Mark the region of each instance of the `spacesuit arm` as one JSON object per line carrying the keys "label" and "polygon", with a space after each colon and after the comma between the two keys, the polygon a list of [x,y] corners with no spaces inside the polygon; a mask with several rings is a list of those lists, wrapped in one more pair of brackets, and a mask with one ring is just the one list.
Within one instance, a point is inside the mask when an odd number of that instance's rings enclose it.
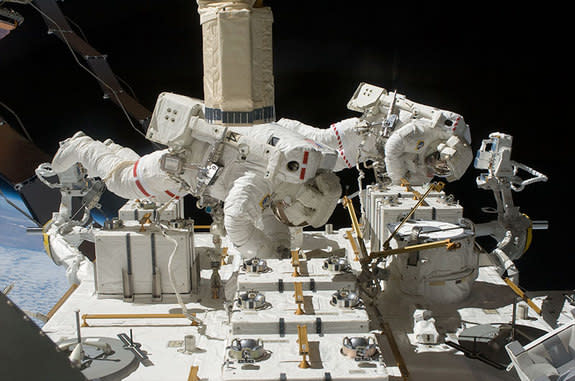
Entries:
{"label": "spacesuit arm", "polygon": [[131,150],[109,141],[106,144],[92,139],[80,132],[62,143],[52,162],[52,169],[57,173],[62,173],[76,163],[80,163],[86,170],[89,177],[99,177],[105,182],[108,190],[123,198],[129,199],[146,198],[151,198],[160,202],[164,202],[186,193],[179,183],[175,181],[160,168],[160,159],[166,150],[157,151],[141,157]]}
{"label": "spacesuit arm", "polygon": [[356,128],[359,118],[349,118],[333,124],[328,129],[316,128],[295,120],[282,118],[277,123],[298,133],[320,144],[330,147],[338,152],[338,159],[334,169],[336,171],[354,167],[357,163],[379,157],[375,146],[375,139],[360,134]]}

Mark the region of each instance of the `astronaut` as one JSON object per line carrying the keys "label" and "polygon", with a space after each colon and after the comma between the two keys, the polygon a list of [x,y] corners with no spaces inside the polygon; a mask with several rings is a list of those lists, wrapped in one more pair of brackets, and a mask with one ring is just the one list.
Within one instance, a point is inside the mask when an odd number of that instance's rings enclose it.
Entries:
{"label": "astronaut", "polygon": [[147,139],[168,147],[140,157],[134,150],[120,146],[109,140],[104,142],[96,141],[81,132],[62,142],[51,164],[52,171],[61,174],[79,162],[90,177],[100,177],[112,193],[127,199],[149,199],[162,203],[190,194],[197,198],[200,205],[222,210],[224,218],[216,218],[212,228],[213,234],[226,235],[243,257],[274,257],[290,251],[290,226],[323,226],[331,215],[341,194],[339,179],[333,172],[338,153],[277,124],[272,123],[236,128],[210,124],[204,120],[201,101],[171,93],[164,93],[159,96],[147,133]]}
{"label": "astronaut", "polygon": [[470,146],[470,139],[463,137],[469,129],[460,115],[445,111],[440,111],[432,118],[419,118],[408,121],[398,127],[390,136],[385,145],[385,162],[388,176],[393,184],[400,184],[402,179],[406,179],[411,185],[420,185],[428,182],[435,176],[442,177],[451,182],[458,179],[462,176],[472,160],[472,154]]}
{"label": "astronaut", "polygon": [[348,109],[362,113],[361,117],[348,119],[331,125],[329,129],[318,129],[293,120],[281,119],[278,123],[314,140],[337,150],[339,157],[335,170],[354,167],[358,163],[370,160],[376,162],[384,173],[385,184],[400,184],[403,178],[413,185],[421,185],[428,182],[435,176],[442,177],[451,182],[460,178],[471,163],[473,156],[470,146],[471,140],[470,131],[462,116],[455,113],[412,102],[402,95],[389,92],[385,89],[365,83],[361,83],[348,103]]}

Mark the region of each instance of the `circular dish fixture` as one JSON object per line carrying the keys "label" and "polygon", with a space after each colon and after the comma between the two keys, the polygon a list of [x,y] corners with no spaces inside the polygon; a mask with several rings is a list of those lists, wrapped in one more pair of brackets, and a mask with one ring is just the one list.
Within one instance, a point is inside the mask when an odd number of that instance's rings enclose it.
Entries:
{"label": "circular dish fixture", "polygon": [[349,267],[349,264],[346,258],[342,257],[335,256],[331,256],[324,261],[322,268],[329,271],[340,272],[346,271]]}
{"label": "circular dish fixture", "polygon": [[356,307],[362,302],[359,296],[356,292],[350,291],[347,289],[341,289],[332,295],[330,302],[331,305],[336,306],[343,309],[351,309]]}
{"label": "circular dish fixture", "polygon": [[249,290],[249,291],[241,293],[237,299],[237,303],[242,310],[255,310],[260,309],[266,306],[266,300],[263,294],[256,290]]}
{"label": "circular dish fixture", "polygon": [[257,339],[245,338],[241,339],[235,338],[232,342],[228,353],[231,358],[238,360],[242,360],[245,362],[249,362],[258,361],[263,359],[267,353],[263,346],[263,343],[261,339]]}
{"label": "circular dish fixture", "polygon": [[374,357],[377,353],[377,347],[373,338],[371,337],[344,337],[342,346],[341,353],[350,358],[370,358]]}
{"label": "circular dish fixture", "polygon": [[242,267],[244,271],[252,273],[261,273],[266,272],[270,269],[267,265],[267,262],[263,259],[256,257],[252,257],[254,258],[244,260]]}
{"label": "circular dish fixture", "polygon": [[81,352],[80,356],[75,360],[86,380],[96,380],[117,381],[122,380],[138,368],[140,362],[131,350],[126,347],[123,342],[115,338],[103,337],[82,337],[80,345],[77,338],[69,339],[58,342],[58,346],[59,350],[73,356],[74,350]]}

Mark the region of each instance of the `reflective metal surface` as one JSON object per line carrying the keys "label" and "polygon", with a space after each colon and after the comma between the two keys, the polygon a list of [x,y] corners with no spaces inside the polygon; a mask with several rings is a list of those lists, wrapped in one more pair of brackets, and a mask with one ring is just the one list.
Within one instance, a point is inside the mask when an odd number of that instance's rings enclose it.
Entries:
{"label": "reflective metal surface", "polygon": [[230,357],[238,360],[253,361],[261,360],[265,356],[266,352],[263,346],[263,343],[261,339],[255,339],[247,338],[239,339],[237,338],[232,341],[229,352]]}
{"label": "reflective metal surface", "polygon": [[262,308],[266,305],[266,300],[263,294],[256,290],[251,290],[246,292],[240,293],[239,298],[238,296],[237,302],[240,308],[244,310],[254,310]]}
{"label": "reflective metal surface", "polygon": [[326,270],[331,271],[340,272],[345,271],[349,268],[349,264],[346,258],[342,257],[334,256],[330,257],[324,261],[322,268]]}
{"label": "reflective metal surface", "polygon": [[374,356],[377,352],[377,347],[373,338],[359,337],[345,337],[343,340],[342,353],[348,357],[353,358],[370,358]]}
{"label": "reflective metal surface", "polygon": [[359,296],[356,292],[350,291],[346,289],[341,289],[334,293],[329,303],[335,306],[346,309],[350,309],[358,306],[361,301]]}
{"label": "reflective metal surface", "polygon": [[256,273],[260,273],[265,272],[269,270],[269,268],[266,261],[257,257],[252,258],[244,260],[242,267],[244,271],[249,272]]}

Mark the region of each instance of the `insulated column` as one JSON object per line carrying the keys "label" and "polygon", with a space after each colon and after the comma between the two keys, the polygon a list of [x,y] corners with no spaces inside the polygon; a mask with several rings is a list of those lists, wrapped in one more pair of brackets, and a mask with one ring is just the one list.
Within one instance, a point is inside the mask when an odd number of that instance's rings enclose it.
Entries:
{"label": "insulated column", "polygon": [[272,45],[272,28],[273,16],[270,8],[254,6],[254,0],[234,1],[216,1],[198,0],[200,19],[202,25],[203,43],[204,86],[205,118],[211,123],[227,125],[244,126],[275,121]]}

